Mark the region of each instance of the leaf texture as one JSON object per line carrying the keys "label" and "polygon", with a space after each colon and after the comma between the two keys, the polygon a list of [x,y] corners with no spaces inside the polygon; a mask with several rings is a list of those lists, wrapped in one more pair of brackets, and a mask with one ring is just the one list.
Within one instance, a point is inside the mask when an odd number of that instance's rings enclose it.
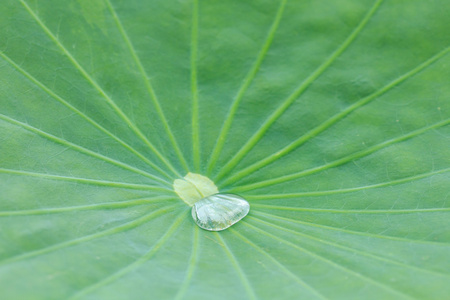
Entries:
{"label": "leaf texture", "polygon": [[[445,299],[450,293],[450,207],[449,196],[450,144],[450,84],[450,3],[445,0],[278,1],[120,0],[4,0],[0,14],[0,299]],[[250,214],[225,232],[211,233],[198,228],[190,217],[190,208],[173,192],[172,183],[190,172],[202,174],[211,178],[222,192],[239,194],[250,202]]]}

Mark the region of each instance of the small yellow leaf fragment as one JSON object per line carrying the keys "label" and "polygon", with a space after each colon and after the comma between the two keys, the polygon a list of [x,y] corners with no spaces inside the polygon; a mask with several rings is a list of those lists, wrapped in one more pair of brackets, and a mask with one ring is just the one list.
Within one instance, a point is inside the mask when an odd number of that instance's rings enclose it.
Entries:
{"label": "small yellow leaf fragment", "polygon": [[176,179],[173,184],[174,190],[181,199],[190,206],[192,206],[198,201],[204,198],[218,193],[219,192],[216,186],[213,181],[206,177],[202,175],[189,172],[183,179]]}
{"label": "small yellow leaf fragment", "polygon": [[174,190],[181,199],[189,205],[192,206],[196,202],[202,198],[200,194],[193,184],[190,182],[180,179],[176,179],[174,182],[173,186]]}
{"label": "small yellow leaf fragment", "polygon": [[198,174],[192,173],[188,173],[184,178],[195,186],[198,190],[203,198],[207,197],[211,195],[216,194],[219,192],[217,187],[216,186],[213,181],[206,177]]}

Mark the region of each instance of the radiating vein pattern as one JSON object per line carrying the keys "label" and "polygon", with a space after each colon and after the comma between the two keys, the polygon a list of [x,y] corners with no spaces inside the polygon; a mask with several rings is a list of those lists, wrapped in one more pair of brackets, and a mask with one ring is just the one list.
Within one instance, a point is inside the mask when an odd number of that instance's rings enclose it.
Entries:
{"label": "radiating vein pattern", "polygon": [[79,146],[75,144],[42,131],[39,129],[19,121],[13,119],[7,116],[0,114],[0,119],[15,125],[23,127],[23,128],[43,137],[48,139],[53,142],[55,142],[68,147],[72,149],[105,161],[109,163],[113,164],[140,174],[167,185],[171,184],[160,178],[149,173],[128,165],[97,153],[85,148]]}
{"label": "radiating vein pattern", "polygon": [[[354,235],[379,239],[386,239],[388,240],[406,242],[412,244],[428,244],[441,245],[442,243],[432,241],[416,240],[408,239],[408,238],[392,236],[373,233],[364,232],[342,228],[335,226],[322,225],[317,223],[298,220],[281,217],[277,217],[275,214],[271,214],[271,218],[278,218],[288,222],[296,223],[305,225],[317,228],[320,228],[336,232],[347,233]],[[443,244],[443,246],[449,246],[444,244]]]}
{"label": "radiating vein pattern", "polygon": [[187,289],[192,279],[193,273],[197,264],[198,257],[198,253],[199,233],[200,229],[196,226],[194,226],[193,231],[194,231],[192,250],[191,256],[189,262],[189,266],[182,284],[181,285],[175,297],[175,299],[182,299],[185,295]]}
{"label": "radiating vein pattern", "polygon": [[449,172],[450,168],[440,170],[436,171],[405,178],[377,184],[359,187],[340,189],[336,190],[320,191],[297,193],[271,194],[247,195],[246,198],[251,199],[259,200],[268,199],[277,199],[294,198],[314,196],[323,196],[344,193],[349,193],[363,190],[383,187],[396,185],[422,179],[425,178],[443,173]]}
{"label": "radiating vein pattern", "polygon": [[197,73],[198,31],[198,15],[199,5],[198,0],[194,0],[193,3],[192,15],[191,36],[191,62],[190,66],[191,70],[191,83],[192,105],[192,142],[193,160],[194,168],[198,173],[200,169],[200,159],[201,151],[200,147],[199,124],[199,107]]}
{"label": "radiating vein pattern", "polygon": [[328,67],[349,47],[372,17],[380,6],[383,0],[377,0],[374,5],[360,23],[344,42],[331,55],[326,61],[322,64],[306,79],[301,84],[276,110],[267,118],[257,131],[226,165],[222,167],[221,172],[217,175],[216,180],[220,180],[223,176],[232,170],[242,159],[258,142],[272,125],[291,105],[319,76],[323,74]]}
{"label": "radiating vein pattern", "polygon": [[39,173],[25,171],[0,168],[0,173],[4,173],[13,175],[17,175],[28,176],[46,179],[66,181],[103,186],[114,187],[128,188],[132,189],[155,190],[161,192],[168,192],[172,194],[172,190],[167,188],[162,187],[143,184],[138,184],[122,182],[116,182],[84,178],[73,177],[56,175],[51,174]]}
{"label": "radiating vein pattern", "polygon": [[218,138],[209,160],[209,164],[207,170],[210,175],[224,146],[224,145],[233,120],[240,102],[242,99],[246,91],[256,75],[267,53],[274,38],[277,29],[280,23],[286,4],[287,0],[282,0],[281,2],[273,23],[270,29],[265,42],[261,50],[258,55],[257,59],[249,72],[244,80],[244,82],[233,101],[229,112],[221,130]]}
{"label": "radiating vein pattern", "polygon": [[117,105],[106,93],[93,79],[64,46],[59,40],[47,27],[25,1],[20,0],[24,7],[42,28],[45,32],[57,45],[61,50],[73,64],[83,75],[98,91],[105,99],[114,109],[117,113],[128,126],[133,129],[137,136],[144,141],[147,145],[166,166],[176,175],[180,176],[180,174],[176,171],[172,165],[155,147],[145,136],[135,124],[133,124],[129,118],[123,112]]}
{"label": "radiating vein pattern", "polygon": [[153,198],[146,198],[130,200],[121,201],[109,203],[102,203],[87,205],[73,206],[63,207],[45,208],[29,210],[2,211],[0,211],[0,217],[18,216],[35,215],[45,214],[60,213],[78,211],[86,210],[105,209],[125,208],[130,207],[136,205],[143,205],[158,202],[164,203],[176,199],[165,197],[155,197]]}
{"label": "radiating vein pattern", "polygon": [[283,265],[275,258],[265,251],[262,248],[255,244],[247,238],[240,234],[236,231],[232,229],[233,233],[257,250],[264,254],[289,276],[293,278],[293,279],[297,281],[297,283],[306,288],[315,298],[322,299],[326,299],[324,296],[315,289],[303,281],[303,280],[293,273]]}
{"label": "radiating vein pattern", "polygon": [[152,219],[170,211],[170,209],[173,209],[173,206],[166,206],[165,208],[159,209],[152,212],[144,216],[132,221],[119,226],[108,229],[103,231],[64,242],[44,248],[32,251],[8,258],[4,260],[0,261],[0,265],[8,264],[22,260],[27,259],[48,253],[54,251],[75,245],[99,238],[109,235],[122,232],[136,227]]}
{"label": "radiating vein pattern", "polygon": [[181,215],[175,220],[173,224],[161,238],[157,241],[154,244],[150,250],[134,262],[106,278],[94,284],[87,287],[68,299],[77,299],[100,288],[117,280],[124,276],[128,273],[138,268],[150,259],[167,241],[173,234],[180,225],[183,220],[186,218],[185,209]]}
{"label": "radiating vein pattern", "polygon": [[[370,0],[258,1],[141,0],[67,1],[4,0],[0,16],[0,299],[240,299],[446,299],[450,293],[450,199],[450,103],[449,7],[447,0],[409,0],[407,7],[395,1]],[[189,207],[173,192],[173,180],[184,176],[187,171],[207,176],[219,187],[219,193],[235,193],[250,202],[250,214],[229,228],[216,233],[203,230],[191,219]]]}
{"label": "radiating vein pattern", "polygon": [[220,243],[222,244],[227,255],[230,260],[235,268],[247,292],[249,298],[252,299],[257,299],[257,297],[254,290],[251,286],[239,263],[233,253],[232,253],[224,239],[216,232],[215,233],[215,234]]}
{"label": "radiating vein pattern", "polygon": [[149,79],[149,77],[142,64],[121,22],[116,12],[111,4],[109,0],[106,1],[106,2],[115,21],[121,33],[138,68],[143,78],[144,83],[148,91],[153,102],[159,117],[163,123],[166,132],[183,167],[188,171],[188,167],[185,159],[178,145],[172,132],[165,116],[163,112],[158,99]]}
{"label": "radiating vein pattern", "polygon": [[367,276],[363,274],[358,273],[346,267],[332,261],[322,256],[316,254],[302,247],[296,245],[290,242],[260,229],[255,226],[246,223],[246,225],[256,230],[260,233],[266,235],[271,238],[275,240],[281,241],[281,242],[289,245],[294,248],[306,253],[319,259],[325,262],[331,266],[337,268],[342,269],[344,272],[353,274],[373,284],[375,284],[382,288],[392,292],[393,293],[402,298],[413,299],[412,297],[394,289],[383,283],[378,282]]}
{"label": "radiating vein pattern", "polygon": [[308,132],[287,146],[262,160],[244,169],[237,172],[233,175],[228,177],[228,178],[224,184],[232,183],[270,164],[291,152],[306,142],[331,126],[349,114],[361,107],[368,104],[371,101],[379,97],[385,93],[401,84],[404,81],[425,69],[445,55],[450,51],[450,47],[445,49],[421,64],[417,67],[396,79],[372,94],[358,101],[341,112],[333,116],[323,123]]}
{"label": "radiating vein pattern", "polygon": [[[412,269],[416,271],[429,273],[427,274],[432,275],[438,276],[433,280],[440,280],[443,282],[447,280],[443,274],[436,273],[432,271],[426,270],[421,269],[416,267],[407,265],[400,262],[394,261],[368,253],[359,251],[348,247],[325,240],[318,238],[309,235],[296,232],[292,230],[281,227],[267,222],[262,220],[253,218],[257,223],[266,225],[278,230],[288,232],[294,235],[301,236],[301,237],[316,241],[320,243],[327,244],[350,252],[359,255],[387,263],[392,265],[399,266],[403,269]],[[358,276],[362,275],[364,279],[370,281],[379,286],[389,291],[391,291],[403,298],[414,299],[406,293],[390,288],[387,284],[380,282],[375,279],[373,280],[368,276],[363,275],[364,274],[358,274]],[[301,247],[296,247],[297,249],[302,250],[308,252],[305,248]],[[267,234],[274,238],[277,238],[273,234]],[[284,242],[290,243],[286,241]],[[353,272],[349,270],[347,271]]]}
{"label": "radiating vein pattern", "polygon": [[389,146],[412,138],[417,136],[430,130],[436,129],[450,124],[450,119],[443,121],[409,133],[405,135],[386,141],[382,143],[340,159],[322,166],[292,174],[283,176],[278,178],[238,187],[231,191],[245,191],[268,186],[281,183],[288,181],[318,172],[324,171],[330,168],[332,168],[369,155],[379,150]]}
{"label": "radiating vein pattern", "polygon": [[46,86],[44,85],[9,58],[5,54],[0,51],[0,56],[7,61],[12,65],[21,73],[55,99],[83,118],[88,122],[118,142],[124,147],[128,150],[151,166],[153,168],[166,177],[171,178],[168,174],[155,164],[146,157],[137,151],[118,137],[105,128],[103,127],[94,120],[81,111],[79,110],[63,99]]}

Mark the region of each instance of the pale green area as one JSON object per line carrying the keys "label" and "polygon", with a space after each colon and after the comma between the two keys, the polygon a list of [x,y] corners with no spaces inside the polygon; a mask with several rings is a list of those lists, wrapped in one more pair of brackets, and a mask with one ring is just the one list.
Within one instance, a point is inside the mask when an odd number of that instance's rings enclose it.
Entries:
{"label": "pale green area", "polygon": [[191,206],[203,198],[210,196],[219,192],[215,184],[208,178],[202,175],[189,172],[183,179],[176,179],[173,184],[173,188],[175,192],[187,205]]}
{"label": "pale green area", "polygon": [[[2,0],[0,12],[0,299],[255,299],[446,299],[450,293],[450,152],[450,1],[446,0],[299,0],[277,1],[207,0],[112,0],[108,1],[48,0]],[[191,171],[212,178],[220,191],[241,195],[250,202],[251,210],[247,217],[223,232],[213,233],[199,229],[190,216],[190,209],[173,191],[172,183]]]}
{"label": "pale green area", "polygon": [[77,1],[81,8],[81,14],[85,19],[89,25],[94,26],[101,30],[105,34],[107,34],[107,26],[105,20],[105,14],[108,14],[107,10],[107,6],[104,0],[94,0],[96,1],[88,0],[77,0]]}

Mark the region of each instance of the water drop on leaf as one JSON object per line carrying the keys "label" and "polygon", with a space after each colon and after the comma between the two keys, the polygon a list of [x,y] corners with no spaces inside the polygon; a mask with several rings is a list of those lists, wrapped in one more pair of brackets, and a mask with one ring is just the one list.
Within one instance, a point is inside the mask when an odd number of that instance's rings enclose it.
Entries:
{"label": "water drop on leaf", "polygon": [[221,194],[219,193],[206,197],[195,203],[192,209],[192,216],[196,224],[203,229],[211,231],[218,231],[226,229],[239,221],[247,215],[250,209],[249,203],[243,198],[239,196],[231,194]]}
{"label": "water drop on leaf", "polygon": [[193,173],[189,173],[182,179],[176,179],[173,184],[174,190],[181,199],[187,204],[192,207],[192,216],[196,224],[203,229],[211,231],[218,231],[226,229],[236,223],[248,214],[250,207],[248,202],[242,197],[232,194],[221,194],[212,180],[202,175]]}

